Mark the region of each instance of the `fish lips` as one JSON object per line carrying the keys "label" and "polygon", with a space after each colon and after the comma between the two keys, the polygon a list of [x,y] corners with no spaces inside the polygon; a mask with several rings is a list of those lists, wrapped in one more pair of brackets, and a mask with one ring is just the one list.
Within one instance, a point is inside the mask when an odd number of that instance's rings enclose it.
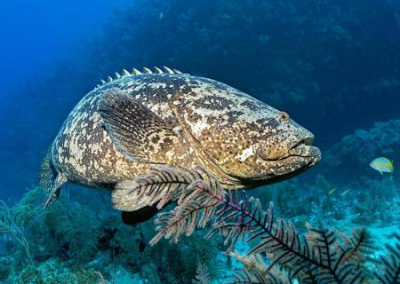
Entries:
{"label": "fish lips", "polygon": [[317,147],[301,143],[290,150],[286,155],[274,160],[264,160],[270,163],[270,167],[278,169],[271,174],[257,176],[253,176],[249,178],[244,179],[239,177],[240,180],[250,188],[255,187],[261,185],[274,183],[285,180],[292,177],[296,176],[305,171],[316,164],[321,160],[321,151]]}
{"label": "fish lips", "polygon": [[264,157],[262,150],[257,152],[259,158],[265,161],[274,162],[278,161],[283,163],[286,159],[290,163],[295,159],[293,158],[299,157],[302,163],[310,167],[316,164],[322,159],[321,152],[317,147],[311,145],[313,139],[308,140],[302,140],[293,144],[285,154],[279,157],[275,158]]}
{"label": "fish lips", "polygon": [[291,149],[288,153],[288,157],[296,157],[303,158],[305,162],[306,162],[308,167],[314,166],[316,164],[321,160],[322,156],[321,151],[316,147],[311,145],[307,145],[303,143],[302,143]]}

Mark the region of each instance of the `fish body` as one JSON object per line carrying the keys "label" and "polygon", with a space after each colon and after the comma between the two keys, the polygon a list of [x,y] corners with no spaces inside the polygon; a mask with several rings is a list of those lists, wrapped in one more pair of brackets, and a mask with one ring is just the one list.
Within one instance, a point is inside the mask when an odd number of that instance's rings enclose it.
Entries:
{"label": "fish body", "polygon": [[153,206],[157,202],[157,198],[151,200],[144,198],[127,198],[134,193],[128,191],[116,194],[116,186],[127,181],[132,181],[148,173],[153,166],[164,165],[191,168],[199,166],[216,177],[225,189],[240,188],[246,189],[283,180],[300,173],[317,163],[321,157],[320,150],[312,146],[313,136],[310,132],[293,121],[288,114],[280,111],[232,87],[210,79],[184,74],[167,68],[163,71],[157,67],[154,71],[145,68],[143,73],[135,69],[131,72],[124,71],[91,91],[79,102],[68,116],[57,135],[42,164],[40,179],[40,184],[48,190],[47,204],[51,204],[58,196],[61,186],[67,181],[86,186],[113,191],[113,207],[125,211],[135,211]]}
{"label": "fish body", "polygon": [[384,157],[381,157],[374,159],[370,164],[371,167],[379,172],[383,175],[383,173],[392,173],[394,169],[393,161],[390,160]]}
{"label": "fish body", "polygon": [[337,190],[338,189],[335,188],[331,189],[328,193],[328,195],[330,195],[334,194]]}
{"label": "fish body", "polygon": [[341,194],[342,197],[346,196],[350,191],[350,189],[346,189],[348,190],[343,191]]}

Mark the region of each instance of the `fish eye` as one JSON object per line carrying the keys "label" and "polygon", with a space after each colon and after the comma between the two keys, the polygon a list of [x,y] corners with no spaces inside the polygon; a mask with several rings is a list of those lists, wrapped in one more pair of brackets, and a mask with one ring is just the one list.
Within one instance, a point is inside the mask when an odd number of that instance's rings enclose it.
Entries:
{"label": "fish eye", "polygon": [[289,121],[290,118],[288,113],[284,112],[280,112],[279,116],[282,121]]}

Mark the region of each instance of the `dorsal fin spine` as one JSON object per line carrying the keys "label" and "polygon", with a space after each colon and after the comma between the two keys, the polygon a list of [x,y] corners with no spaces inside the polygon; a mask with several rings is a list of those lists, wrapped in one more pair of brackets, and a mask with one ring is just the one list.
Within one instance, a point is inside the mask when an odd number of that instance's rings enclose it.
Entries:
{"label": "dorsal fin spine", "polygon": [[169,68],[165,66],[163,68],[166,72],[170,74],[174,74],[174,71]]}
{"label": "dorsal fin spine", "polygon": [[133,75],[137,75],[142,74],[140,71],[135,68],[133,68],[131,74]]}
{"label": "dorsal fin spine", "polygon": [[130,76],[131,74],[125,69],[123,69],[122,73],[122,77]]}
{"label": "dorsal fin spine", "polygon": [[143,73],[152,74],[152,72],[149,68],[145,67],[143,69]]}
{"label": "dorsal fin spine", "polygon": [[158,67],[154,67],[154,69],[155,73],[159,74],[163,74],[164,72],[159,68]]}
{"label": "dorsal fin spine", "polygon": [[114,78],[107,76],[106,80],[102,79],[101,81],[102,82],[95,87],[97,88],[107,83],[109,83],[124,77],[133,76],[144,74],[183,74],[182,72],[176,69],[171,69],[165,66],[164,65],[162,69],[158,67],[154,67],[153,72],[150,68],[144,67],[142,72],[135,68],[133,68],[131,72],[130,72],[125,69],[122,70],[121,74],[115,71]]}

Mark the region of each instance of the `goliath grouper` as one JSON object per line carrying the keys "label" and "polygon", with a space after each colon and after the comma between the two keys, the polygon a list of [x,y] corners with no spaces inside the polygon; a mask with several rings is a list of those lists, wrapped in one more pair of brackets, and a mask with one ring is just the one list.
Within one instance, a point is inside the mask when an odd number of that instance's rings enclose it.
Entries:
{"label": "goliath grouper", "polygon": [[209,79],[185,74],[165,67],[163,71],[157,67],[152,71],[145,67],[142,73],[136,69],[131,72],[123,70],[122,74],[116,74],[114,79],[109,77],[83,98],[70,113],[53,142],[42,164],[39,184],[47,189],[47,206],[56,200],[63,184],[70,182],[90,187],[111,190],[113,207],[124,212],[126,220],[130,216],[134,223],[146,220],[157,212],[155,205],[160,199],[156,196],[149,198],[136,196],[128,187],[136,179],[149,173],[153,167],[162,165],[192,169],[198,166],[211,174],[227,189],[247,189],[284,180],[300,173],[317,163],[322,158],[319,149],[312,146],[313,134],[290,119],[288,114],[278,110],[240,91],[222,83]]}

